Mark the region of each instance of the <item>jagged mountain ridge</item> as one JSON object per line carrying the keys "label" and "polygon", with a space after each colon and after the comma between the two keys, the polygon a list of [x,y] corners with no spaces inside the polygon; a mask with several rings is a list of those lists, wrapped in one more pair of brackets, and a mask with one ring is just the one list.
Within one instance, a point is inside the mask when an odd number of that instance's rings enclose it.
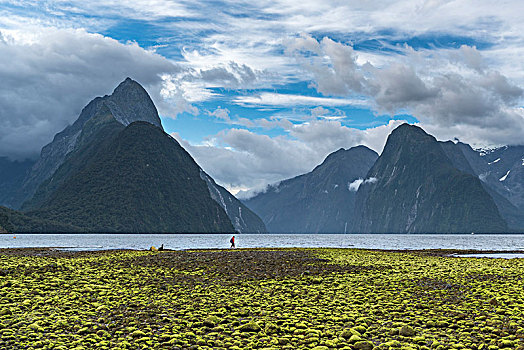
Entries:
{"label": "jagged mountain ridge", "polygon": [[266,191],[243,202],[262,218],[269,232],[292,233],[343,233],[348,231],[351,226],[356,189],[350,189],[349,185],[359,179],[364,177],[379,155],[365,146],[358,146],[347,150],[341,149],[328,155],[323,163],[310,172],[268,187]]}
{"label": "jagged mountain ridge", "polygon": [[[505,146],[493,150],[488,153],[478,153],[487,165],[483,173],[479,174],[502,195],[510,201],[514,205],[524,211],[524,146]],[[494,186],[496,184],[501,186]]]}

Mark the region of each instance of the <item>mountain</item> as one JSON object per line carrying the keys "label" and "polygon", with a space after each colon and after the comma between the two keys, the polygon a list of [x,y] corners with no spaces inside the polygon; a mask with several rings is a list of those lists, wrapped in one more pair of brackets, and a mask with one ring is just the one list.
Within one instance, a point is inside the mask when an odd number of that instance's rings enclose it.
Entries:
{"label": "mountain", "polygon": [[524,228],[524,146],[506,146],[489,151],[475,150],[465,143],[448,141],[441,144],[446,154],[457,168],[470,174],[477,176],[482,182],[484,188],[488,192],[495,202],[500,213],[511,229],[521,232]]}
{"label": "mountain", "polygon": [[[147,122],[134,122],[125,127],[111,119],[112,112],[107,108],[104,113],[99,113],[93,121],[98,125],[103,125],[97,133],[105,135],[98,144],[94,141],[86,144],[67,160],[56,173],[69,175],[60,179],[60,183],[50,195],[44,196],[37,205],[38,209],[31,210],[27,214],[40,219],[51,220],[81,227],[84,232],[233,232],[234,228],[223,208],[211,198],[207,185],[200,177],[200,169],[191,157],[176,141],[157,126]],[[80,155],[83,164],[78,164],[79,160],[76,153]],[[53,180],[44,185],[51,186]],[[33,207],[29,202],[28,207]]]}
{"label": "mountain", "polygon": [[365,176],[374,163],[378,156],[375,152],[364,146],[358,146],[347,150],[341,149],[327,156],[323,163],[310,172],[268,187],[266,191],[243,202],[262,218],[269,232],[292,233],[341,233],[348,232],[354,219],[353,210],[358,184]]}
{"label": "mountain", "polygon": [[[487,165],[484,173],[479,174],[502,195],[518,208],[524,211],[524,146],[505,146],[486,152],[479,152],[480,156]],[[494,184],[500,185],[495,186]]]}
{"label": "mountain", "polygon": [[74,232],[81,232],[80,228],[54,221],[48,220],[44,220],[32,217],[11,209],[1,206],[0,207],[0,233],[51,233]]}
{"label": "mountain", "polygon": [[107,108],[117,122],[125,126],[135,121],[146,121],[161,128],[161,122],[156,109],[151,99],[143,87],[134,80],[127,78],[108,96],[98,97],[93,100],[84,108],[76,121],[54,137],[53,141],[42,149],[40,157],[25,178],[22,185],[15,194],[11,204],[12,208],[19,208],[27,199],[31,198],[41,183],[50,178],[65,160],[67,155],[75,149],[80,135],[85,124],[103,108]]}
{"label": "mountain", "polygon": [[223,208],[230,219],[236,231],[240,233],[266,233],[267,231],[263,221],[258,216],[235,197],[228,192],[225,188],[215,183],[215,181],[207,174],[202,170],[200,170],[200,175],[203,180],[206,181],[211,197]]}
{"label": "mountain", "polygon": [[373,233],[466,233],[473,232],[492,233],[507,232],[508,228],[494,201],[477,176],[472,174],[472,167],[463,154],[453,152],[446,154],[445,147],[432,136],[427,134],[420,127],[404,124],[395,129],[388,138],[383,152],[368,173],[364,182],[358,190],[355,206],[355,221],[351,231]]}
{"label": "mountain", "polygon": [[34,164],[34,161],[28,160],[21,161],[11,160],[6,157],[0,157],[0,205],[9,207],[13,206],[13,198],[16,194],[16,189],[20,188],[25,178],[28,174]]}
{"label": "mountain", "polygon": [[259,218],[204,172],[178,143],[163,131],[157,111],[148,94],[137,82],[128,78],[114,90],[113,95],[95,98],[84,108],[77,121],[55,136],[53,142],[44,147],[40,158],[30,171],[19,193],[30,196],[21,206],[25,215],[34,219],[65,223],[76,231],[105,232],[231,232],[235,229],[240,232],[265,232],[265,227]]}

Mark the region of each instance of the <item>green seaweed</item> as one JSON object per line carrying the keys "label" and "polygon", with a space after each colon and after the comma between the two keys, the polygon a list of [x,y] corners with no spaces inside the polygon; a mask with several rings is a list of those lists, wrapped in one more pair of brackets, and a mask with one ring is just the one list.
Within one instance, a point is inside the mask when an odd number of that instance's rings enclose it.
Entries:
{"label": "green seaweed", "polygon": [[349,249],[301,249],[242,250],[190,251],[177,252],[119,251],[91,253],[66,253],[38,252],[40,256],[20,250],[0,250],[0,348],[59,349],[143,349],[147,348],[250,349],[381,349],[422,350],[469,349],[473,350],[524,349],[524,260],[456,258],[419,253],[369,251]]}

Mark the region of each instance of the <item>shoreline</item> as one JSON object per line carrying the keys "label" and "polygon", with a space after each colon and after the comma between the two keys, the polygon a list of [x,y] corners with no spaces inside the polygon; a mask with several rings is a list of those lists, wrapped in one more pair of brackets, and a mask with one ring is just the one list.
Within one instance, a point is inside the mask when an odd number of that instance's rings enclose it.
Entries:
{"label": "shoreline", "polygon": [[[334,247],[261,247],[259,248],[237,248],[233,249],[227,248],[200,248],[178,249],[170,249],[166,248],[158,253],[180,252],[229,252],[234,251],[238,252],[261,251],[310,251],[321,250],[362,251],[392,253],[409,253],[422,256],[445,257],[458,257],[453,255],[496,254],[524,254],[524,249],[500,250],[457,249],[377,249],[346,247],[342,247],[338,248]],[[150,252],[150,249],[126,249],[122,248],[116,249],[86,249],[79,250],[74,247],[21,247],[17,248],[0,248],[0,255],[41,256],[54,256],[91,255],[105,254],[121,252]]]}

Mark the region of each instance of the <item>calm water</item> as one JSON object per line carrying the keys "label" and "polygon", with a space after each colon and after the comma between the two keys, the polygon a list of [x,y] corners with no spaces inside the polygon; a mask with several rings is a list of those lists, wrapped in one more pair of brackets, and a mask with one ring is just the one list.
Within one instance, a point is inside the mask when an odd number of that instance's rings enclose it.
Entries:
{"label": "calm water", "polygon": [[[423,235],[406,234],[402,235],[357,234],[353,235],[331,234],[247,234],[236,236],[236,245],[240,248],[267,247],[334,247],[345,248],[349,247],[377,249],[465,249],[506,251],[511,250],[524,250],[524,234],[512,235]],[[31,247],[53,247],[71,250],[133,249],[147,249],[153,245],[158,247],[163,243],[165,248],[178,250],[196,248],[228,248],[231,235],[223,234],[18,234],[15,239],[12,235],[0,234],[0,248]]]}

